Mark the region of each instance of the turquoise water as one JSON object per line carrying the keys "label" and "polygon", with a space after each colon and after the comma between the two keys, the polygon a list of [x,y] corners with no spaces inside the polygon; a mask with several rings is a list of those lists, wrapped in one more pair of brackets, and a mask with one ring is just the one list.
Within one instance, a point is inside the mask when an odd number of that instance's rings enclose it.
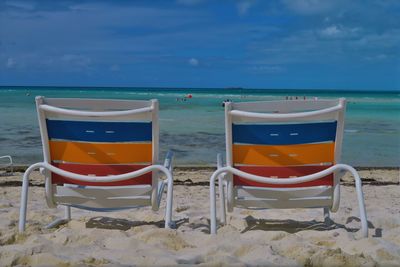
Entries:
{"label": "turquoise water", "polygon": [[[207,164],[215,164],[217,152],[224,152],[224,113],[220,103],[226,99],[237,101],[248,101],[286,99],[285,96],[329,98],[345,97],[348,101],[342,161],[357,166],[400,166],[400,92],[355,92],[304,90],[203,89],[135,88],[77,88],[27,87],[0,87],[0,155],[11,154],[14,158],[16,163],[23,164],[33,163],[42,159],[40,137],[35,108],[34,99],[37,94],[47,97],[113,98],[118,99],[142,99],[146,100],[155,98],[160,101],[160,142],[162,156],[168,148],[175,152],[175,163],[180,164],[202,165]],[[177,101],[190,92],[194,97],[185,101]]]}

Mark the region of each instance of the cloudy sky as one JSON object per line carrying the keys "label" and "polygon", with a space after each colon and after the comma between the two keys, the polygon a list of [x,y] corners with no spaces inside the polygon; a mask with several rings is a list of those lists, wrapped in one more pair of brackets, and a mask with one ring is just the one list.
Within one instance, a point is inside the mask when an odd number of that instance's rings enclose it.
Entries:
{"label": "cloudy sky", "polygon": [[373,90],[400,90],[400,1],[396,0],[257,0],[232,0],[118,1],[90,0],[86,1],[64,0],[52,1],[0,0],[0,85],[118,86],[159,87],[212,87],[288,88],[366,89]]}

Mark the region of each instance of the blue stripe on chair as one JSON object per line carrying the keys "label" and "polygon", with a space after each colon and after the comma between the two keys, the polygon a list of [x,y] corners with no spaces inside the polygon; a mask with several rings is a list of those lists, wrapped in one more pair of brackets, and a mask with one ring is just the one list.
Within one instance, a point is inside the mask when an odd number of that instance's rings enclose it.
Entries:
{"label": "blue stripe on chair", "polygon": [[107,122],[85,121],[77,121],[51,120],[47,119],[46,122],[48,131],[49,139],[56,139],[76,141],[101,142],[119,142],[142,141],[152,141],[152,122]]}
{"label": "blue stripe on chair", "polygon": [[306,123],[300,124],[233,124],[232,131],[234,143],[255,144],[276,145],[283,145],[300,144],[331,141],[335,141],[337,122],[333,122]]}

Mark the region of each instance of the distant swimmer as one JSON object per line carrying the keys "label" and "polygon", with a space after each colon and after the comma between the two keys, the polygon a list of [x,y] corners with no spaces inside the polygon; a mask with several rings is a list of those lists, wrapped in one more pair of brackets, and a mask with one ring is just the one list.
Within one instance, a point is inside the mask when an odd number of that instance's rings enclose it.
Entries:
{"label": "distant swimmer", "polygon": [[223,107],[225,107],[225,103],[229,102],[233,102],[229,99],[227,99],[225,100],[221,103],[222,108]]}

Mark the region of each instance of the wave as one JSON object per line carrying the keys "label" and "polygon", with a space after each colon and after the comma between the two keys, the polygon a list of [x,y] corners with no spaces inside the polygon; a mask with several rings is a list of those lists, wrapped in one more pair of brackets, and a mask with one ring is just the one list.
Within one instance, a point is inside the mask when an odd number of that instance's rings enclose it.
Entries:
{"label": "wave", "polygon": [[356,129],[345,129],[344,132],[349,133],[357,133],[360,131]]}

